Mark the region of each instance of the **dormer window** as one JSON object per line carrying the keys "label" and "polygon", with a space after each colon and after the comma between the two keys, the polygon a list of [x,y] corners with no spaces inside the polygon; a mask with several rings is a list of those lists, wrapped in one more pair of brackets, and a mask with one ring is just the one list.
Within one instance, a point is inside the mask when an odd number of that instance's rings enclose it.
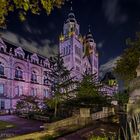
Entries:
{"label": "dormer window", "polygon": [[4,52],[4,48],[2,47],[0,47],[0,52]]}
{"label": "dormer window", "polygon": [[0,62],[0,75],[4,75],[4,64]]}
{"label": "dormer window", "polygon": [[47,73],[48,72],[44,71],[44,84],[47,85],[48,85],[48,80]]}
{"label": "dormer window", "polygon": [[17,58],[24,59],[25,54],[21,47],[17,47],[19,48],[15,49],[15,55]]}
{"label": "dormer window", "polygon": [[33,54],[31,57],[31,62],[35,64],[38,64],[39,63],[39,59],[37,55],[38,54]]}
{"label": "dormer window", "polygon": [[31,81],[33,82],[37,82],[37,75],[35,71],[32,71],[31,76]]}
{"label": "dormer window", "polygon": [[48,59],[45,59],[44,63],[44,67],[47,68],[49,68],[49,63]]}
{"label": "dormer window", "polygon": [[6,52],[6,46],[0,37],[0,52]]}
{"label": "dormer window", "polygon": [[22,79],[23,79],[23,70],[19,67],[18,66],[15,70],[15,78]]}

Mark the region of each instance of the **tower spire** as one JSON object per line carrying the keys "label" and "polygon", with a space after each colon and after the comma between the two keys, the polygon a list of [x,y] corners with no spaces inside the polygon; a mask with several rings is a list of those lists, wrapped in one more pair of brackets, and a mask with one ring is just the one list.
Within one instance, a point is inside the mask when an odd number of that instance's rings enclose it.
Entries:
{"label": "tower spire", "polygon": [[72,2],[71,0],[71,2],[70,5],[71,3],[70,11],[73,11]]}
{"label": "tower spire", "polygon": [[89,34],[91,31],[91,27],[89,23],[88,28]]}

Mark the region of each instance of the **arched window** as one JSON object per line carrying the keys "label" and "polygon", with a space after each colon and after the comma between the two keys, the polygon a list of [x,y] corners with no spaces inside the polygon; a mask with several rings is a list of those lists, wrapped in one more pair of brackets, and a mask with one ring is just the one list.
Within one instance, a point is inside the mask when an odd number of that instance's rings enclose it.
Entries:
{"label": "arched window", "polygon": [[6,50],[6,46],[2,39],[0,37],[0,52],[5,52]]}
{"label": "arched window", "polygon": [[44,89],[44,97],[49,97],[49,93],[47,89]]}
{"label": "arched window", "polygon": [[22,79],[23,79],[23,70],[19,67],[17,67],[15,71],[15,78]]}
{"label": "arched window", "polygon": [[2,46],[0,49],[1,52],[4,52],[4,48]]}
{"label": "arched window", "polygon": [[23,94],[23,87],[21,86],[16,86],[15,89],[15,93],[18,97],[19,96]]}
{"label": "arched window", "polygon": [[35,71],[32,71],[31,76],[31,81],[33,82],[37,82],[37,75]]}
{"label": "arched window", "polygon": [[31,96],[37,96],[37,88],[31,88]]}
{"label": "arched window", "polygon": [[0,75],[4,75],[4,66],[0,61]]}
{"label": "arched window", "polygon": [[3,94],[4,94],[4,84],[0,84],[0,95]]}
{"label": "arched window", "polygon": [[47,73],[48,72],[44,71],[44,84],[47,85],[48,84],[48,80]]}

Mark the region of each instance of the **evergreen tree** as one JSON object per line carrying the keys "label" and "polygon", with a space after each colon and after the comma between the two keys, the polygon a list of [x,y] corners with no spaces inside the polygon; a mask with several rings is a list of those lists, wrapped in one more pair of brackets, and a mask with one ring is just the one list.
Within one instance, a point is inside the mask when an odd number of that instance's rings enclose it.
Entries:
{"label": "evergreen tree", "polygon": [[52,108],[54,108],[54,115],[56,118],[58,107],[58,105],[68,98],[70,95],[71,94],[74,92],[74,88],[73,88],[75,84],[74,77],[71,77],[71,73],[72,69],[70,70],[67,69],[64,65],[63,57],[59,54],[57,56],[53,57],[52,56],[49,60],[50,64],[50,67],[48,73],[48,80],[51,86],[51,91],[52,97],[50,99],[46,99],[46,103]]}
{"label": "evergreen tree", "polygon": [[85,72],[85,74],[84,74],[81,82],[80,82],[78,87],[77,88],[77,99],[79,100],[80,104],[80,106],[94,107],[98,106],[102,106],[105,102],[104,103],[105,99],[105,95],[104,97],[100,92],[101,85],[99,84],[97,79],[96,74],[92,74]]}
{"label": "evergreen tree", "polygon": [[78,84],[77,88],[76,89],[76,94],[73,98],[69,99],[66,103],[65,101],[65,106],[66,106],[71,109],[77,107],[75,108],[84,107],[88,107],[95,108],[95,109],[99,107],[101,107],[108,104],[108,100],[107,99],[100,91],[101,86],[102,86],[98,81],[96,75],[97,74],[90,74],[86,72],[83,75],[82,79]]}

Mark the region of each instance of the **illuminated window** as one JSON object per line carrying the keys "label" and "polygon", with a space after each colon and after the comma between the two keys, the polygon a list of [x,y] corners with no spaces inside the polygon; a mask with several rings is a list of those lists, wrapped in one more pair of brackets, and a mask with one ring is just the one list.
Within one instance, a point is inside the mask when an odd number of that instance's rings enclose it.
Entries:
{"label": "illuminated window", "polygon": [[48,72],[44,71],[44,83],[45,85],[48,84],[48,80],[47,73]]}
{"label": "illuminated window", "polygon": [[5,103],[2,99],[0,103],[0,108],[1,110],[5,109]]}
{"label": "illuminated window", "polygon": [[81,50],[76,44],[75,47],[75,54],[79,56],[80,58],[81,56]]}
{"label": "illuminated window", "polygon": [[22,86],[19,86],[15,87],[15,93],[18,97],[19,96],[23,94],[23,87]]}
{"label": "illuminated window", "polygon": [[35,88],[31,88],[31,96],[37,96],[37,89]]}
{"label": "illuminated window", "polygon": [[3,94],[4,94],[4,84],[0,84],[0,95]]}
{"label": "illuminated window", "polygon": [[15,77],[18,78],[22,79],[23,77],[23,70],[19,67],[17,67],[15,71]]}
{"label": "illuminated window", "polygon": [[49,94],[47,89],[44,89],[44,97],[49,97]]}
{"label": "illuminated window", "polygon": [[31,76],[31,81],[36,82],[37,82],[37,75],[35,71],[32,71]]}
{"label": "illuminated window", "polygon": [[0,61],[0,75],[4,75],[4,66]]}

